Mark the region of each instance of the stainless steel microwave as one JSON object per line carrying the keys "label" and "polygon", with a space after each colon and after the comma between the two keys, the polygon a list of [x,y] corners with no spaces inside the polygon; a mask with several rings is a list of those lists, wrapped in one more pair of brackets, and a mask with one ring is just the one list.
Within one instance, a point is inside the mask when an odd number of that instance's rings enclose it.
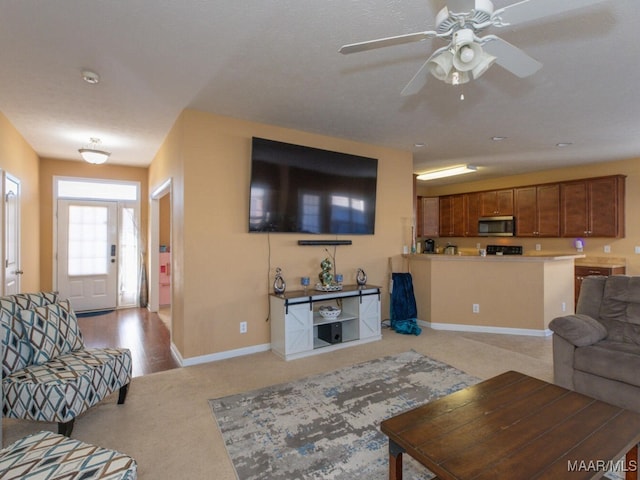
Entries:
{"label": "stainless steel microwave", "polygon": [[512,216],[497,216],[493,217],[480,217],[478,225],[478,236],[485,236],[506,237],[515,235],[515,218]]}

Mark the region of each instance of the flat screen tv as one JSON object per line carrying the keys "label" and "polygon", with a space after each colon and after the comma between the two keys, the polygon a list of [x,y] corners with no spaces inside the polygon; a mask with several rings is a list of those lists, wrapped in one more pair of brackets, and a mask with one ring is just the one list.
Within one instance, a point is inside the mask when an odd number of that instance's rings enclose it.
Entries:
{"label": "flat screen tv", "polygon": [[374,234],[377,178],[377,159],[318,149],[254,137],[252,142],[249,226],[249,232],[277,232],[323,234]]}

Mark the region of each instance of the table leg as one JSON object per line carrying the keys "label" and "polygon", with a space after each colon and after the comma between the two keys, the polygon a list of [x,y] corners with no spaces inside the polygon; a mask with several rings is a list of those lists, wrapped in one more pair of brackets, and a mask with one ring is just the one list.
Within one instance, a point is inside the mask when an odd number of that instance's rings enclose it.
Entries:
{"label": "table leg", "polygon": [[626,469],[625,480],[638,480],[638,445],[636,444],[627,452],[625,460],[625,465]]}
{"label": "table leg", "polygon": [[389,480],[402,480],[402,454],[406,451],[390,439],[389,442]]}

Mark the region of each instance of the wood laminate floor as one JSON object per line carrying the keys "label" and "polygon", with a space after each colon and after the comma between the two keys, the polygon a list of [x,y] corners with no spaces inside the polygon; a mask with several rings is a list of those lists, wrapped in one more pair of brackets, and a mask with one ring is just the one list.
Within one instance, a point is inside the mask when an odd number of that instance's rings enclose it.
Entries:
{"label": "wood laminate floor", "polygon": [[132,368],[134,377],[180,367],[170,352],[170,334],[168,328],[156,313],[152,313],[142,307],[112,311],[108,313],[90,316],[80,316],[78,320],[86,347],[121,347],[130,348],[132,355]]}

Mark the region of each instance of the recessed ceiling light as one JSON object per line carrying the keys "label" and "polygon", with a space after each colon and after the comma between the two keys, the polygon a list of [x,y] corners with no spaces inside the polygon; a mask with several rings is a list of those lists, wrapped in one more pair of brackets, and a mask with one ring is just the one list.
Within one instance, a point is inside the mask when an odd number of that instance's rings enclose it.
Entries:
{"label": "recessed ceiling light", "polygon": [[556,146],[560,148],[571,146],[574,143],[568,142],[561,142],[556,144]]}
{"label": "recessed ceiling light", "polygon": [[507,139],[507,137],[501,136],[493,136],[491,139],[494,141],[502,141],[506,139]]}
{"label": "recessed ceiling light", "polygon": [[425,143],[422,143],[418,142],[420,143],[416,143],[415,142],[414,147],[418,148],[422,148],[425,147]]}
{"label": "recessed ceiling light", "polygon": [[98,74],[92,71],[88,70],[83,70],[82,72],[82,76],[83,80],[90,84],[98,84],[100,80],[100,78]]}

